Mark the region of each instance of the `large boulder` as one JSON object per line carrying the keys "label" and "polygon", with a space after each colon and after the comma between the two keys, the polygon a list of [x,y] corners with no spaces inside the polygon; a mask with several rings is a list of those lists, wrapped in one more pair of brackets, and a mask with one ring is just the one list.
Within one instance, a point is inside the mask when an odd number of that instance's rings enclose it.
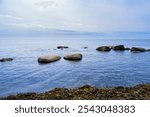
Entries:
{"label": "large boulder", "polygon": [[105,52],[111,51],[111,48],[108,46],[102,46],[100,47],[99,47],[95,50],[100,51],[107,51]]}
{"label": "large boulder", "polygon": [[13,61],[13,58],[0,58],[0,62],[2,62]]}
{"label": "large boulder", "polygon": [[71,54],[64,57],[65,60],[75,61],[82,60],[82,54]]}
{"label": "large boulder", "polygon": [[45,64],[43,63],[47,64],[45,63],[51,63],[57,61],[61,59],[61,57],[57,55],[53,55],[49,56],[45,56],[41,57],[38,58],[38,62],[42,64],[42,63]]}
{"label": "large boulder", "polygon": [[145,48],[133,47],[131,48],[131,52],[145,52],[147,50]]}
{"label": "large boulder", "polygon": [[57,46],[57,49],[66,49],[70,47],[67,46]]}
{"label": "large boulder", "polygon": [[125,49],[124,45],[117,45],[116,47],[115,45],[113,49],[116,51],[124,51]]}

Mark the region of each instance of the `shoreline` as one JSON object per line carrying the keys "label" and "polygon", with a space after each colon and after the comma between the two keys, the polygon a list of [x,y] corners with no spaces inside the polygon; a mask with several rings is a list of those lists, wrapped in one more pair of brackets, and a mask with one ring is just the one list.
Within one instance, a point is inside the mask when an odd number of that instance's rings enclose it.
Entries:
{"label": "shoreline", "polygon": [[82,87],[72,89],[62,88],[56,88],[52,90],[42,93],[22,93],[15,95],[13,95],[5,97],[0,98],[0,100],[150,100],[150,84],[143,84],[132,87],[123,87],[105,88],[98,88],[87,85],[86,85]]}

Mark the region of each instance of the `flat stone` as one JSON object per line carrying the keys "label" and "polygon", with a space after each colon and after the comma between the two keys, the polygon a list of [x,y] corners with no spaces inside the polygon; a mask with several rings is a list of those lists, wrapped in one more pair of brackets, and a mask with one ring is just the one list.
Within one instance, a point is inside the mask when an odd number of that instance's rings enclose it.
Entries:
{"label": "flat stone", "polygon": [[133,47],[131,48],[131,52],[145,52],[147,50],[145,48]]}
{"label": "flat stone", "polygon": [[39,57],[38,60],[39,63],[46,63],[44,64],[48,63],[51,63],[57,61],[61,59],[61,57],[57,55],[50,55],[52,56],[47,56]]}
{"label": "flat stone", "polygon": [[107,51],[105,52],[111,51],[111,48],[108,46],[102,46],[100,47],[99,47],[95,50],[100,51]]}
{"label": "flat stone", "polygon": [[82,54],[71,54],[64,57],[65,60],[75,61],[82,60]]}
{"label": "flat stone", "polygon": [[58,46],[57,49],[66,49],[70,47],[67,46]]}

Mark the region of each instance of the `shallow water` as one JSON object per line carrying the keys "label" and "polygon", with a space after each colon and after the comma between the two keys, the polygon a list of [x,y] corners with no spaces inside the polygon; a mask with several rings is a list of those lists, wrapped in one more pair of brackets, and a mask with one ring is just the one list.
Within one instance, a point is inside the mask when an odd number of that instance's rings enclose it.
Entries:
{"label": "shallow water", "polygon": [[[37,38],[39,39],[31,38],[0,38],[0,58],[5,57],[13,57],[15,61],[9,62],[0,63],[0,96],[5,96],[18,93],[25,92],[43,92],[57,87],[62,88],[72,88],[85,85],[87,84],[98,87],[104,87],[127,86],[134,86],[138,84],[150,83],[150,52],[140,53],[131,53],[130,51],[120,52],[116,52],[112,51],[107,53],[103,52],[99,52],[95,50],[98,46],[109,45],[116,45],[123,44],[127,47],[137,46],[138,47],[150,48],[150,40],[138,39],[139,40],[131,39],[118,39],[114,40],[104,39],[63,39]],[[73,62],[67,61],[62,58],[60,61],[46,65],[42,65],[38,64],[37,59],[39,56],[44,55],[58,54],[62,57],[70,53],[83,53],[83,60],[78,62]],[[54,49],[60,45],[65,45],[71,48],[63,50]],[[83,49],[86,45],[89,49]]]}

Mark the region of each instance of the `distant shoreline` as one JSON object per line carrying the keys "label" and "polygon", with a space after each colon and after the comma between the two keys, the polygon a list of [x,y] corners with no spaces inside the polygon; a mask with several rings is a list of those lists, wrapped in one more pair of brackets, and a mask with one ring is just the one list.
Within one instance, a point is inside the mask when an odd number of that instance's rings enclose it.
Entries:
{"label": "distant shoreline", "polygon": [[150,84],[141,84],[143,85],[139,85],[132,87],[124,87],[106,88],[98,88],[87,85],[85,85],[85,86],[73,89],[60,88],[56,88],[50,91],[42,93],[24,93],[1,98],[1,100],[150,100]]}

